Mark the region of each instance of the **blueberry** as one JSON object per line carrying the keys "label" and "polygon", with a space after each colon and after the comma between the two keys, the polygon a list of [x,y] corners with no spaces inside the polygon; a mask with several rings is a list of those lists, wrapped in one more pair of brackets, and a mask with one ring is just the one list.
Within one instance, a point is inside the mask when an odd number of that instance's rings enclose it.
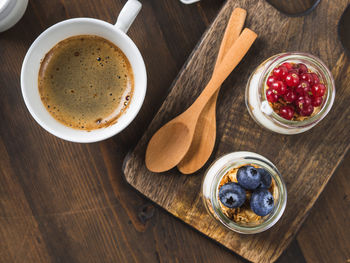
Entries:
{"label": "blueberry", "polygon": [[230,208],[236,208],[241,206],[245,201],[246,197],[246,193],[245,189],[240,186],[239,184],[232,182],[225,184],[219,189],[219,198],[222,204],[227,207]]}
{"label": "blueberry", "polygon": [[237,173],[237,180],[240,185],[246,189],[250,190],[254,190],[255,189],[260,185],[261,181],[261,176],[260,174],[255,167],[247,165],[248,166],[244,166],[240,167]]}
{"label": "blueberry", "polygon": [[260,216],[265,216],[271,212],[274,206],[274,199],[271,193],[266,189],[259,189],[255,191],[254,191],[251,197],[250,204],[250,206],[254,213]]}
{"label": "blueberry", "polygon": [[272,180],[271,178],[271,174],[269,172],[262,168],[258,168],[257,170],[259,174],[260,172],[261,178],[261,182],[259,188],[264,189],[268,189],[271,185]]}

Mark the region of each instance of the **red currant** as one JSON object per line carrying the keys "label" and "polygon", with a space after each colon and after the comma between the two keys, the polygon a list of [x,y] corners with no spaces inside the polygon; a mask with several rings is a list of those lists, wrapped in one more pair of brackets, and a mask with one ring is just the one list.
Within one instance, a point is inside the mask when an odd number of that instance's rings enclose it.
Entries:
{"label": "red currant", "polygon": [[311,103],[312,101],[310,96],[306,95],[304,95],[304,105],[311,105]]}
{"label": "red currant", "polygon": [[279,115],[283,118],[288,119],[286,120],[291,120],[293,118],[294,114],[294,109],[290,106],[282,106],[279,111]]}
{"label": "red currant", "polygon": [[309,105],[305,106],[301,111],[300,109],[300,114],[303,116],[309,116],[313,113],[314,109],[315,108],[311,105]]}
{"label": "red currant", "polygon": [[298,66],[298,73],[301,74],[309,72],[308,71],[308,69],[306,65],[302,63],[299,63]]}
{"label": "red currant", "polygon": [[283,65],[280,65],[286,67],[289,72],[292,68],[293,70],[293,68],[292,64],[288,62],[284,62],[284,63],[281,64]]}
{"label": "red currant", "polygon": [[273,83],[278,80],[277,79],[277,78],[273,76],[269,76],[267,80],[267,86],[271,88]]}
{"label": "red currant", "polygon": [[304,98],[304,105],[311,105],[312,101],[310,97],[311,96],[305,95]]}
{"label": "red currant", "polygon": [[293,73],[298,75],[299,74],[297,69],[292,69],[287,72],[289,73],[293,74]]}
{"label": "red currant", "polygon": [[312,104],[311,102],[312,106],[317,107],[321,105],[323,101],[323,98],[321,97],[313,97],[312,100]]}
{"label": "red currant", "polygon": [[273,89],[268,89],[266,92],[266,96],[268,101],[272,103],[277,102],[279,97],[276,93],[278,92],[274,92]]}
{"label": "red currant", "polygon": [[281,81],[277,81],[273,83],[271,88],[274,90],[276,90],[277,94],[278,95],[282,95],[286,93],[287,89],[286,84]]}
{"label": "red currant", "polygon": [[311,73],[313,80],[313,85],[321,83],[320,82],[318,75],[315,73]]}
{"label": "red currant", "polygon": [[296,111],[298,116],[310,116],[314,112],[314,108],[321,106],[324,101],[323,97],[327,90],[326,86],[320,82],[320,75],[310,70],[305,63],[301,63],[285,62],[274,68],[271,75],[267,79],[265,84],[269,87],[266,90],[266,98],[271,103],[278,103],[273,105],[274,109],[278,111],[279,115],[285,119],[292,120]]}
{"label": "red currant", "polygon": [[301,80],[305,80],[305,81],[309,82],[310,85],[313,85],[313,78],[311,74],[309,73],[304,73],[300,75]]}
{"label": "red currant", "polygon": [[294,89],[288,89],[286,93],[283,98],[284,98],[284,100],[288,103],[292,103],[296,100],[297,96],[297,94]]}
{"label": "red currant", "polygon": [[306,106],[311,105],[311,98],[309,96],[305,95],[306,96],[300,96],[296,99],[295,103],[298,110],[301,111],[306,107]]}
{"label": "red currant", "polygon": [[324,85],[320,83],[315,85],[314,84],[311,88],[311,91],[314,97],[321,97],[325,94],[326,90],[326,89],[325,85]]}
{"label": "red currant", "polygon": [[278,92],[279,92],[279,95],[284,95],[287,91],[287,84],[286,86],[285,82],[282,82],[282,86]]}
{"label": "red currant", "polygon": [[295,90],[299,95],[303,95],[305,94],[309,95],[310,88],[310,84],[306,81],[305,80],[301,80],[299,85],[297,86]]}
{"label": "red currant", "polygon": [[294,87],[298,85],[300,81],[298,74],[294,73],[289,73],[286,77],[285,79],[287,86],[292,87]]}
{"label": "red currant", "polygon": [[288,73],[288,71],[286,67],[281,65],[281,66],[274,68],[273,73],[273,75],[277,78],[282,80],[285,79],[285,78]]}
{"label": "red currant", "polygon": [[272,82],[272,87],[271,88],[277,91],[283,84],[283,82],[278,80],[276,81],[273,83]]}

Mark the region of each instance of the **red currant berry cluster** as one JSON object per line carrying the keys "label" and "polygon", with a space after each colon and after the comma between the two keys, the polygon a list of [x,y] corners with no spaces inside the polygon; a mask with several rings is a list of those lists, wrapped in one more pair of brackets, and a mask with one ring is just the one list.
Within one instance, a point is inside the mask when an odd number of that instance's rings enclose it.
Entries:
{"label": "red currant berry cluster", "polygon": [[272,73],[268,78],[266,83],[267,85],[266,96],[268,101],[274,106],[274,110],[278,112],[280,116],[288,120],[292,120],[295,116],[309,116],[314,112],[314,108],[321,105],[323,101],[323,97],[326,92],[326,86],[320,82],[319,76],[315,73],[310,71],[305,64],[301,63],[298,64],[286,62],[273,69]]}

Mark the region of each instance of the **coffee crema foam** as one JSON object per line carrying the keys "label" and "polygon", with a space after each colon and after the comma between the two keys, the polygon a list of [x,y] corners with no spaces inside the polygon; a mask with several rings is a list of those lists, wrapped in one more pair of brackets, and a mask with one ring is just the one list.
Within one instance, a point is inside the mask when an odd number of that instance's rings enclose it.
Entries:
{"label": "coffee crema foam", "polygon": [[54,46],[45,56],[41,64],[39,72],[39,92],[43,103],[45,107],[54,118],[66,126],[77,129],[90,130],[106,127],[114,124],[117,120],[126,110],[132,98],[134,90],[134,78],[132,69],[130,63],[123,52],[115,45],[102,37],[89,35],[80,35],[65,39]]}

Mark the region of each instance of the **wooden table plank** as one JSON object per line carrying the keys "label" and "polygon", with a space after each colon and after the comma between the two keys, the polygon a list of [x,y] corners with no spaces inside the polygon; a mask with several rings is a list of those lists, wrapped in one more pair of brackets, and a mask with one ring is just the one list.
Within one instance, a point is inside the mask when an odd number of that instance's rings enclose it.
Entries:
{"label": "wooden table plank", "polygon": [[328,185],[312,210],[310,217],[303,226],[297,238],[307,262],[350,262],[350,256],[350,183],[349,179],[350,163],[350,152],[344,160],[331,179]]}
{"label": "wooden table plank", "polygon": [[[34,122],[24,105],[20,90],[19,75],[22,61],[29,46],[44,29],[64,19],[81,16],[94,17],[113,23],[126,0],[77,0],[73,1],[53,0],[30,0],[25,16],[14,28],[0,34],[0,57],[2,62],[0,69],[0,262],[185,262],[246,262],[241,258],[208,239],[151,203],[128,185],[120,176],[123,157],[137,141],[157,110],[167,93],[168,88],[204,31],[217,13],[224,0],[204,0],[200,3],[188,6],[174,0],[142,0],[143,8],[128,34],[133,38],[143,54],[148,71],[149,82],[146,100],[138,117],[126,131],[111,139],[97,144],[81,145],[64,142],[48,134]],[[331,257],[339,258],[337,249],[327,249],[321,241],[336,233],[340,240],[349,240],[348,236],[342,236],[342,226],[332,224],[326,233],[316,231],[326,221],[304,227],[300,232],[312,230],[316,241],[308,251],[315,254],[321,249]],[[300,249],[303,243],[294,242],[280,258],[279,263],[304,262]],[[329,202],[336,203],[339,196],[332,191],[325,196]],[[329,183],[338,185],[338,175]],[[306,224],[315,220],[312,214]],[[349,156],[344,164],[350,162]]]}

